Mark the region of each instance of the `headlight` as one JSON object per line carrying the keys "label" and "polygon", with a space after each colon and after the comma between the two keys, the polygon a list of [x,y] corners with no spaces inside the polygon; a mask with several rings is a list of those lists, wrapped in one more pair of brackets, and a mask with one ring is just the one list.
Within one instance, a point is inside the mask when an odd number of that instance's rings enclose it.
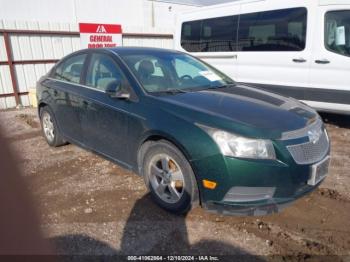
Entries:
{"label": "headlight", "polygon": [[241,158],[260,159],[276,159],[275,151],[272,143],[270,140],[256,139],[251,139],[240,136],[224,131],[206,127],[201,126],[213,139],[216,143],[220,149],[223,155],[228,156]]}

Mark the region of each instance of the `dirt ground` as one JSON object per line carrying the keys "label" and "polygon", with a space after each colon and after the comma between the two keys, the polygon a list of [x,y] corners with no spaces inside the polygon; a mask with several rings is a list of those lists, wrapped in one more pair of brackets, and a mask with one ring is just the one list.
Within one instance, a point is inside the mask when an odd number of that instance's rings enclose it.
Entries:
{"label": "dirt ground", "polygon": [[318,190],[299,200],[279,214],[261,217],[233,217],[211,214],[200,208],[191,211],[186,217],[172,215],[157,207],[151,200],[140,177],[94,154],[81,149],[74,145],[69,145],[58,148],[50,148],[42,137],[35,109],[0,111],[0,122],[12,147],[20,155],[19,164],[40,212],[42,227],[46,237],[56,245],[58,254],[91,255],[145,255],[149,254],[214,255],[257,255],[256,260],[311,261],[350,261],[350,117],[328,114],[323,114],[332,142],[332,159],[330,173]]}

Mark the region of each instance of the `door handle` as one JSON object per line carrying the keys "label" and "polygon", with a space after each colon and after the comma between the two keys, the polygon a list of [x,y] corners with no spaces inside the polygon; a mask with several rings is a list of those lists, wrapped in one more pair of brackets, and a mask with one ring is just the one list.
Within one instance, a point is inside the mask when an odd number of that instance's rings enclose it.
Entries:
{"label": "door handle", "polygon": [[54,95],[54,96],[58,96],[58,91],[56,90],[53,91]]}
{"label": "door handle", "polygon": [[307,62],[307,60],[302,58],[297,58],[299,59],[293,59],[293,62],[298,63],[303,63]]}
{"label": "door handle", "polygon": [[84,100],[82,103],[83,103],[83,105],[85,108],[89,106],[89,102]]}
{"label": "door handle", "polygon": [[320,64],[328,64],[331,62],[329,60],[325,59],[321,60],[315,60],[315,63]]}

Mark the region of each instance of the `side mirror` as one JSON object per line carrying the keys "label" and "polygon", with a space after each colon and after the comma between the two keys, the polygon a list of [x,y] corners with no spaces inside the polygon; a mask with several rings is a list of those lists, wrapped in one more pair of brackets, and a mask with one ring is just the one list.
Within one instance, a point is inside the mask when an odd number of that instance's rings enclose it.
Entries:
{"label": "side mirror", "polygon": [[130,98],[130,93],[125,90],[122,86],[122,82],[119,80],[115,80],[108,84],[108,85],[105,91],[110,97],[115,98],[126,100]]}

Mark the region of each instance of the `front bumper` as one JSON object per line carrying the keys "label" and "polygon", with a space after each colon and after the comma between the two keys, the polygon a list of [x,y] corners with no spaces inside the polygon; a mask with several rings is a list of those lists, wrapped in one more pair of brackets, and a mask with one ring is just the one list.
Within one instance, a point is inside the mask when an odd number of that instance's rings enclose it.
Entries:
{"label": "front bumper", "polygon": [[226,215],[245,216],[260,216],[267,215],[280,212],[285,208],[289,206],[296,200],[310,193],[314,190],[320,185],[322,181],[315,186],[306,186],[298,191],[293,197],[279,198],[275,198],[275,197],[264,200],[266,201],[261,201],[246,203],[242,203],[223,201],[219,201],[217,202],[213,201],[209,201],[201,205],[210,212],[215,213]]}
{"label": "front bumper", "polygon": [[[202,206],[210,211],[230,215],[264,215],[278,212],[289,205],[294,201],[303,196],[316,189],[322,181],[313,186],[307,184],[312,174],[313,164],[307,165],[301,165],[297,164],[291,159],[287,159],[283,162],[279,160],[248,160],[225,157],[216,154],[216,156],[193,162],[197,174],[201,174],[197,178],[201,195]],[[204,179],[218,182],[215,190],[206,189],[200,182]],[[328,153],[325,158],[329,158],[329,151]]]}
{"label": "front bumper", "polygon": [[[259,215],[267,214],[279,211],[297,199],[317,188],[327,172],[323,172],[326,165],[327,169],[330,161],[326,161],[330,154],[330,141],[321,119],[320,118],[304,128],[282,133],[281,138],[272,140],[275,150],[276,160],[246,159],[223,156],[218,147],[214,146],[209,156],[191,162],[193,168],[197,177],[201,198],[202,207],[226,214]],[[206,188],[202,183],[203,179],[212,182],[216,185],[215,190]]]}

